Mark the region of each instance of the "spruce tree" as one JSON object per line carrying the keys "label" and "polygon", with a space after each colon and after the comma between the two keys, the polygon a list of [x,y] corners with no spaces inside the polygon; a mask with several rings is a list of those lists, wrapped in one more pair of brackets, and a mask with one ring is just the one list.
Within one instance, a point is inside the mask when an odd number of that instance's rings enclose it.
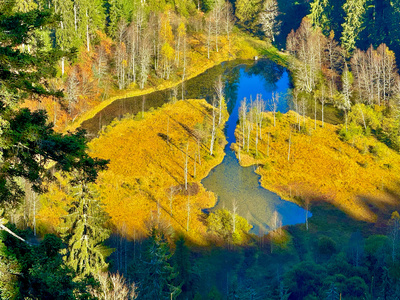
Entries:
{"label": "spruce tree", "polygon": [[182,296],[189,299],[194,297],[193,281],[193,274],[191,265],[190,260],[190,249],[186,246],[184,237],[182,235],[175,243],[176,246],[175,251],[172,257],[174,265],[177,271],[177,276],[175,279],[175,285],[177,286],[182,285]]}
{"label": "spruce tree", "polygon": [[345,21],[342,25],[343,29],[341,40],[342,42],[342,46],[349,54],[355,49],[356,45],[356,40],[358,40],[360,32],[364,29],[362,28],[365,11],[365,6],[366,0],[347,0],[345,4],[343,5],[343,9],[346,15],[345,17]]}
{"label": "spruce tree", "polygon": [[125,0],[108,0],[109,8],[108,33],[109,31],[110,36],[111,36],[115,38],[118,30],[118,24],[119,24],[121,20],[123,20],[127,23],[129,22],[133,12],[133,2],[135,1]]}
{"label": "spruce tree", "polygon": [[163,233],[158,228],[154,227],[152,229],[144,251],[141,264],[138,270],[140,282],[139,293],[142,299],[175,299],[180,294],[181,290],[180,286],[174,285],[174,281],[177,276],[175,268],[171,266],[170,261],[171,255],[169,246]]}
{"label": "spruce tree", "polygon": [[74,0],[74,11],[77,10],[76,16],[74,16],[74,21],[76,24],[76,30],[79,37],[79,42],[86,45],[86,50],[90,52],[90,47],[91,41],[96,34],[96,30],[104,30],[105,24],[105,11],[102,0]]}
{"label": "spruce tree", "polygon": [[313,0],[315,1],[310,4],[311,6],[311,11],[308,17],[311,19],[313,26],[321,28],[325,34],[326,33],[329,32],[329,26],[330,28],[329,22],[328,11],[329,5],[328,0]]}
{"label": "spruce tree", "polygon": [[[55,38],[56,44],[62,51],[67,51],[76,45],[76,33],[74,29],[74,19],[73,0],[53,0],[53,5],[55,13],[59,15],[60,19],[56,27],[55,34]],[[62,75],[64,75],[65,61],[65,57],[61,57],[62,69]]]}
{"label": "spruce tree", "polygon": [[61,234],[67,244],[67,249],[64,250],[66,264],[74,270],[78,275],[78,277],[82,278],[89,275],[93,275],[107,268],[107,264],[105,261],[106,256],[110,254],[110,250],[103,245],[103,241],[109,237],[110,231],[103,226],[108,216],[103,210],[100,203],[95,194],[94,187],[83,180],[73,188],[73,195],[74,199],[68,211],[68,215],[64,217],[60,229]]}

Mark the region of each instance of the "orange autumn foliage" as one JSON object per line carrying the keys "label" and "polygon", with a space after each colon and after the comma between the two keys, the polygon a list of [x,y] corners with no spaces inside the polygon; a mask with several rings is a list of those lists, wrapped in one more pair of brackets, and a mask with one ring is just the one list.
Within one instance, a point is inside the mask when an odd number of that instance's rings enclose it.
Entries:
{"label": "orange autumn foliage", "polygon": [[[212,107],[204,100],[189,100],[165,105],[158,110],[139,114],[135,117],[127,117],[120,121],[116,121],[104,129],[100,137],[90,142],[90,156],[109,159],[109,168],[98,176],[97,189],[105,209],[110,216],[110,224],[118,231],[132,238],[143,236],[147,231],[150,223],[157,222],[187,235],[188,239],[198,244],[206,244],[206,228],[202,220],[204,216],[201,210],[215,205],[216,199],[214,194],[205,190],[200,182],[210,170],[222,161],[226,142],[223,132],[224,122],[217,127],[216,140],[214,146],[214,155],[210,157],[210,132],[212,124]],[[41,196],[41,207],[36,218],[42,228],[57,228],[60,217],[66,214],[66,208],[72,198],[68,194],[68,180],[60,176],[58,182],[49,185],[49,192]],[[186,154],[187,153],[187,174],[188,189],[185,188],[185,176]],[[188,202],[189,200],[190,214],[188,223]],[[223,115],[226,122],[227,116],[226,110]]]}
{"label": "orange autumn foliage", "polygon": [[[213,157],[209,153],[209,135],[207,129],[212,121],[210,114],[211,106],[203,100],[188,100],[166,105],[158,110],[141,114],[133,118],[128,118],[114,123],[106,128],[100,137],[90,142],[90,150],[91,156],[110,160],[109,168],[99,176],[98,185],[105,208],[111,219],[111,223],[118,229],[126,228],[126,233],[131,236],[145,233],[149,222],[163,222],[177,231],[185,233],[193,241],[204,244],[205,226],[201,221],[202,209],[212,207],[216,200],[214,195],[204,189],[200,182],[208,173],[211,169],[222,161],[224,154],[223,148],[226,142],[222,130],[223,123],[218,131],[216,144]],[[186,151],[188,155],[188,190],[185,189],[185,173]],[[188,207],[188,200],[190,207],[189,230],[187,232]]]}

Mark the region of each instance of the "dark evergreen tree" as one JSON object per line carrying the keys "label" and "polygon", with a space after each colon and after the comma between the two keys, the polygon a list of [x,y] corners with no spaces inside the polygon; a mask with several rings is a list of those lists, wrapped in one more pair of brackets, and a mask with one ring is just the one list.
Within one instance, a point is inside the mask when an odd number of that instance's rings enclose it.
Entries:
{"label": "dark evergreen tree", "polygon": [[334,283],[333,282],[330,286],[329,290],[327,292],[327,298],[325,299],[330,300],[335,300],[339,299],[339,294],[336,287]]}
{"label": "dark evergreen tree", "polygon": [[[77,37],[74,27],[74,6],[72,0],[53,0],[53,5],[55,13],[59,15],[60,19],[56,28],[55,32],[56,44],[61,50],[66,51],[77,45],[76,41]],[[64,75],[65,67],[65,57],[61,57],[61,63],[62,75]]]}
{"label": "dark evergreen tree", "polygon": [[102,208],[98,199],[94,191],[94,187],[89,185],[85,180],[81,179],[81,182],[73,188],[74,200],[68,212],[68,215],[64,217],[60,229],[61,234],[68,246],[63,252],[66,254],[65,260],[66,264],[70,267],[82,278],[89,275],[96,275],[99,271],[104,271],[107,267],[105,259],[112,251],[102,244],[110,236],[110,230],[106,229],[104,225],[107,219],[107,215]]}
{"label": "dark evergreen tree", "polygon": [[186,298],[190,299],[194,297],[193,283],[193,278],[192,269],[190,261],[190,252],[189,248],[185,244],[185,240],[182,235],[176,242],[176,248],[174,253],[172,257],[174,266],[177,272],[177,276],[175,279],[175,286],[182,285],[181,289],[182,291],[181,298],[186,299]]}
{"label": "dark evergreen tree", "polygon": [[[21,267],[14,253],[9,249],[8,249],[4,243],[6,236],[6,231],[0,229],[0,299],[15,299],[19,292],[17,287],[18,279],[18,274],[20,273]],[[7,221],[3,218],[0,218],[0,225],[5,225]]]}
{"label": "dark evergreen tree", "polygon": [[168,243],[163,233],[157,228],[153,227],[151,230],[149,239],[146,243],[144,252],[142,255],[142,262],[136,271],[138,274],[138,279],[140,280],[139,291],[141,299],[171,299],[171,297],[174,299],[181,293],[181,286],[174,284],[178,274],[177,272],[170,262],[171,255]]}

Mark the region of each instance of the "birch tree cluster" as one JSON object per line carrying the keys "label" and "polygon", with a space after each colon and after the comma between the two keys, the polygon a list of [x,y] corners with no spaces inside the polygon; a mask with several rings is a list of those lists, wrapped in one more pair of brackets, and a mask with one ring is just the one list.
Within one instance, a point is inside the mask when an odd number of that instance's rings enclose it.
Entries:
{"label": "birch tree cluster", "polygon": [[[335,106],[342,112],[344,126],[343,137],[354,141],[349,135],[357,135],[361,132],[368,133],[373,129],[379,132],[380,138],[388,140],[388,145],[396,149],[399,149],[399,129],[398,122],[400,98],[399,90],[400,80],[394,52],[390,50],[386,44],[382,44],[375,49],[372,45],[365,51],[355,48],[349,58],[349,50],[339,45],[335,39],[335,35],[332,30],[327,37],[320,28],[312,25],[312,21],[305,17],[298,29],[289,34],[287,40],[287,50],[294,57],[290,61],[290,65],[294,73],[294,81],[293,102],[295,110],[301,115],[313,113],[315,121],[319,118],[324,121],[324,109],[327,104]],[[383,111],[377,107],[387,108],[386,112],[379,117],[380,111]],[[370,113],[369,106],[375,113],[373,118]],[[379,125],[366,119],[378,120]],[[297,128],[301,128],[300,121]],[[374,123],[373,127],[369,126]]]}
{"label": "birch tree cluster", "polygon": [[397,70],[395,56],[393,52],[389,50],[386,44],[381,44],[376,50],[372,46],[366,51],[356,50],[351,60],[351,67],[354,78],[354,83],[357,94],[356,96],[358,101],[370,105],[374,104],[381,105],[389,105],[389,100],[394,98],[398,92],[397,89],[400,79]]}
{"label": "birch tree cluster", "polygon": [[[262,129],[266,104],[262,98],[262,95],[257,95],[254,101],[250,98],[250,102],[245,97],[242,101],[239,110],[239,124],[241,131],[241,135],[238,141],[238,149],[239,161],[240,159],[240,152],[243,151],[249,153],[252,148],[251,144],[254,143],[256,152],[254,156],[258,157],[258,146],[260,141],[263,140]],[[270,99],[271,109],[274,115],[274,123],[275,121],[275,115],[277,111],[277,98],[273,94],[271,101]]]}

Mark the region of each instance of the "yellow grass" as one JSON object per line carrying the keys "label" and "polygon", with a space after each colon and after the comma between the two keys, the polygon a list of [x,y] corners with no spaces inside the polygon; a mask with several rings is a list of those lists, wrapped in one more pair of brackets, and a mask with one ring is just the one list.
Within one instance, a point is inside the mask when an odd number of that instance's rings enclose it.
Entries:
{"label": "yellow grass", "polygon": [[[189,65],[187,69],[186,80],[190,79],[199,75],[209,69],[226,61],[237,59],[252,59],[259,54],[261,50],[271,46],[266,42],[243,35],[237,34],[232,34],[231,39],[231,45],[230,50],[228,41],[226,37],[221,37],[219,52],[212,49],[209,60],[207,57],[207,50],[205,42],[207,36],[201,35],[191,38],[189,42],[193,50],[189,54]],[[176,80],[166,80],[153,87],[149,87],[142,90],[137,88],[119,91],[113,96],[101,102],[97,105],[77,118],[74,122],[66,126],[64,132],[70,131],[73,132],[85,121],[92,118],[103,109],[118,99],[139,96],[162,90],[171,88],[182,83],[182,79]]]}
{"label": "yellow grass", "polygon": [[[164,105],[161,109],[145,113],[143,120],[139,116],[134,119],[128,118],[108,126],[99,138],[94,140],[90,144],[90,152],[92,156],[110,160],[109,168],[99,176],[98,185],[105,208],[111,218],[111,222],[116,228],[132,237],[141,235],[145,233],[149,224],[160,222],[167,226],[171,226],[176,231],[185,233],[191,241],[201,244],[205,243],[204,237],[206,229],[201,220],[201,209],[208,208],[215,205],[216,197],[201,186],[200,180],[206,176],[210,170],[222,161],[224,154],[223,148],[226,143],[222,130],[223,123],[218,130],[218,136],[213,157],[209,153],[209,136],[200,143],[201,166],[197,157],[198,151],[197,139],[193,137],[202,130],[195,131],[196,125],[203,123],[210,127],[211,122],[210,113],[211,109],[205,100],[190,100]],[[184,173],[186,150],[188,143],[188,167],[189,197],[184,185]],[[178,189],[173,196],[172,212],[170,209],[169,194],[171,187]],[[188,197],[190,205],[189,231],[187,233],[187,211]],[[194,177],[194,167],[196,159],[196,177]],[[227,117],[226,111],[224,117],[224,123]]]}
{"label": "yellow grass", "polygon": [[[398,205],[400,174],[400,155],[372,137],[360,137],[351,144],[341,141],[337,133],[340,127],[328,124],[323,128],[321,122],[317,122],[317,129],[314,131],[314,120],[306,119],[307,133],[299,133],[295,128],[297,121],[297,114],[291,111],[279,119],[274,128],[271,113],[266,114],[268,124],[262,128],[263,140],[258,144],[259,156],[255,159],[255,133],[253,132],[251,147],[249,155],[241,149],[241,165],[248,165],[257,164],[263,165],[256,170],[261,176],[261,183],[263,187],[277,193],[285,199],[296,201],[295,195],[301,196],[303,200],[318,201],[328,201],[355,218],[367,221],[376,221],[376,215],[367,204],[380,208]],[[289,137],[291,131],[291,152],[290,159],[288,162]],[[269,131],[270,137],[269,158],[267,154],[268,140],[267,135]],[[240,137],[241,133],[238,127],[235,134]],[[237,150],[239,145],[235,144],[233,149]]]}

